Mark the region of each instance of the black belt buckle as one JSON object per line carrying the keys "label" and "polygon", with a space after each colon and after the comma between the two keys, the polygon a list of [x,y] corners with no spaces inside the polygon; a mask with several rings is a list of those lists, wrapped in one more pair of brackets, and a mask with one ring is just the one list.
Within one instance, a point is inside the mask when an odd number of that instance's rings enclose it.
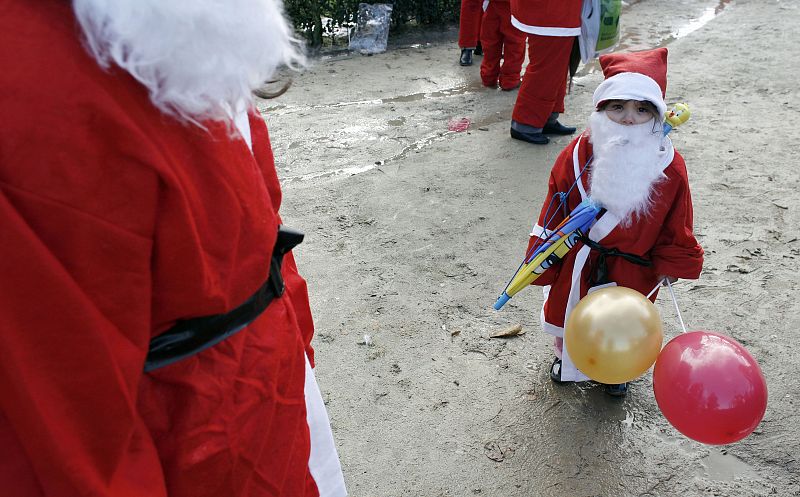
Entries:
{"label": "black belt buckle", "polygon": [[279,227],[272,258],[270,262],[270,278],[268,281],[272,286],[273,291],[276,296],[280,296],[284,293],[285,285],[281,273],[282,260],[283,256],[303,241],[304,237],[304,233],[281,225]]}

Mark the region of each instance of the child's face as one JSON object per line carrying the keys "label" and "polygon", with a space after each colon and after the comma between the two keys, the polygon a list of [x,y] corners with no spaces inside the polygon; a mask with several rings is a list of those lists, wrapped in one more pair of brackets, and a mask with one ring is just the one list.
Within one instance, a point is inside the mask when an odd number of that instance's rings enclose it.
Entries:
{"label": "child's face", "polygon": [[616,123],[624,125],[636,125],[646,123],[655,117],[646,102],[631,100],[610,100],[604,108],[604,111],[609,118]]}

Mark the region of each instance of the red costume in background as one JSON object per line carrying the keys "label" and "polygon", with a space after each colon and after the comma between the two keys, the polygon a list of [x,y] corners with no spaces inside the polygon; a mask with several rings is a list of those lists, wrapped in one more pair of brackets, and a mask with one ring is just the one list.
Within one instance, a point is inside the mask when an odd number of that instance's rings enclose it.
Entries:
{"label": "red costume in background", "polygon": [[6,69],[0,76],[0,107],[4,128],[0,136],[0,309],[2,320],[0,340],[0,487],[4,495],[19,497],[148,497],[319,496],[309,457],[310,445],[307,403],[313,327],[305,285],[290,253],[284,258],[282,274],[287,288],[250,326],[212,348],[146,375],[142,368],[150,339],[185,318],[225,313],[252,295],[266,281],[278,226],[281,195],[266,127],[260,117],[250,114],[248,135],[237,135],[220,123],[205,123],[207,130],[168,117],[151,104],[146,89],[118,67],[103,71],[80,43],[80,31],[68,2],[10,2],[0,18],[0,59]]}
{"label": "red costume in background", "polygon": [[[608,211],[601,215],[588,233],[590,239],[604,246],[649,259],[653,266],[644,267],[628,261],[621,257],[606,257],[609,281],[634,289],[646,295],[658,284],[662,275],[696,280],[702,268],[703,252],[693,234],[693,210],[685,163],[680,155],[672,149],[671,140],[664,138],[667,149],[663,172],[666,177],[654,186],[652,205],[645,219],[637,219],[628,227],[618,226],[619,220]],[[545,287],[545,300],[542,313],[544,331],[557,337],[563,337],[565,320],[579,300],[588,293],[599,253],[579,241],[567,254],[561,262],[550,267],[533,283]],[[587,160],[592,154],[592,147],[586,135],[581,135],[562,151],[552,169],[547,197],[530,241],[531,246],[543,233],[546,212],[554,193],[569,191]],[[565,211],[570,212],[587,197],[589,171],[584,171],[579,187],[572,189],[566,201]],[[563,380],[584,379],[569,360],[565,359],[561,372]],[[564,218],[562,209],[558,209],[548,226],[557,226]],[[658,296],[654,293],[652,301]]]}
{"label": "red costume in background", "polygon": [[[520,74],[525,52],[525,35],[511,24],[511,17],[509,0],[489,0],[481,25],[481,43],[483,50],[483,58],[480,71],[483,84],[489,87],[496,87],[499,79],[500,87],[505,90],[515,89],[520,83]],[[503,61],[501,67],[501,57]]]}
{"label": "red costume in background", "polygon": [[483,14],[483,7],[482,9],[483,0],[461,0],[459,24],[459,36],[458,43],[460,48],[476,48],[480,37],[481,29],[481,22]]}
{"label": "red costume in background", "polygon": [[582,0],[511,0],[512,25],[527,34],[529,63],[526,69],[511,118],[516,122],[542,129],[552,113],[563,113],[570,53],[576,36],[580,35]]}

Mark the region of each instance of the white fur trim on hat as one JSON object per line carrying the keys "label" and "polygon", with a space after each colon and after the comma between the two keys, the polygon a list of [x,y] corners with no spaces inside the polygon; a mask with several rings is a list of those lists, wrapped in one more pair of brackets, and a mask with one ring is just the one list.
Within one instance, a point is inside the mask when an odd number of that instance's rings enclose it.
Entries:
{"label": "white fur trim on hat", "polygon": [[611,100],[631,100],[648,101],[655,105],[659,112],[659,115],[663,117],[666,112],[666,104],[663,98],[661,88],[655,80],[641,73],[628,72],[617,74],[605,80],[598,86],[593,95],[593,102],[595,109],[600,102]]}

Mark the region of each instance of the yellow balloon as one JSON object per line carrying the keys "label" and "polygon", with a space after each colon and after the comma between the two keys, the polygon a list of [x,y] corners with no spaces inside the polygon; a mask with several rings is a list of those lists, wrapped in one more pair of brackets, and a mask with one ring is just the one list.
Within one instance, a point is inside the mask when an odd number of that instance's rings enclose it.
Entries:
{"label": "yellow balloon", "polygon": [[663,341],[663,334],[660,316],[654,305],[642,294],[629,288],[614,286],[595,291],[582,298],[568,318],[565,329],[565,343],[568,353],[576,367],[590,378],[600,383],[617,384],[631,381],[639,377],[653,365],[661,349]]}

